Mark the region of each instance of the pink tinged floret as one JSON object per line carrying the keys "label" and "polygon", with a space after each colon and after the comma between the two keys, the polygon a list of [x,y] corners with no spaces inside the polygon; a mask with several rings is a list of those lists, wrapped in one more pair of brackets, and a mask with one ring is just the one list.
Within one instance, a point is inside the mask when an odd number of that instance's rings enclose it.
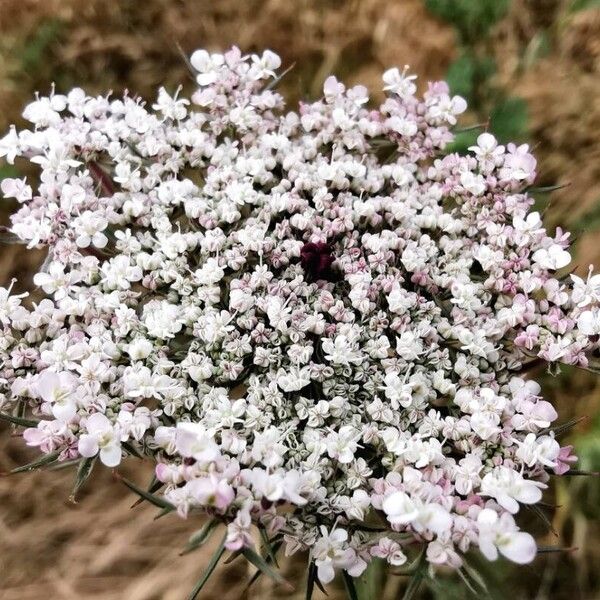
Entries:
{"label": "pink tinged floret", "polygon": [[578,459],[576,455],[573,454],[573,446],[569,445],[561,447],[557,460],[557,465],[553,468],[554,472],[558,475],[562,475],[566,473],[571,469],[571,465],[577,462]]}

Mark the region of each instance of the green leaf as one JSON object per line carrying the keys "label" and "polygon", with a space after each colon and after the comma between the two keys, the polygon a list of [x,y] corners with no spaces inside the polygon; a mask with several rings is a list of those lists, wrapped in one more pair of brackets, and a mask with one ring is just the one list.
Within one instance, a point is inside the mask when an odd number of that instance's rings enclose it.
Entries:
{"label": "green leaf", "polygon": [[479,130],[473,129],[468,131],[456,132],[454,140],[444,148],[444,154],[458,153],[465,154],[470,146],[476,145],[476,141],[479,134]]}
{"label": "green leaf", "polygon": [[539,518],[544,524],[554,535],[558,537],[558,533],[557,533],[547,515],[542,511],[540,507],[534,504],[528,505],[523,505]]}
{"label": "green leaf", "polygon": [[457,94],[466,98],[470,98],[473,91],[475,72],[475,62],[473,57],[465,53],[451,63],[446,74],[446,80],[451,90],[452,94]]}
{"label": "green leaf", "polygon": [[181,555],[187,554],[200,547],[208,541],[221,522],[215,518],[213,518],[208,521],[198,530],[190,536],[187,546],[182,552]]}
{"label": "green leaf", "polygon": [[162,509],[161,510],[154,518],[154,520],[157,520],[171,513],[174,509],[174,507],[170,506],[169,506]]}
{"label": "green leaf", "polygon": [[[263,575],[262,571],[257,570],[252,577],[248,583],[247,588],[249,588]],[[273,549],[274,553],[278,552],[282,545],[283,545],[283,541],[278,541],[273,545]],[[268,555],[265,560],[269,563],[273,562]]]}
{"label": "green leaf", "polygon": [[[154,475],[147,489],[147,492],[154,494],[162,488],[165,485],[155,477]],[[133,508],[145,501],[143,497],[139,497],[132,505],[131,508]]]}
{"label": "green leaf", "polygon": [[10,177],[14,178],[18,176],[18,172],[16,168],[12,165],[4,164],[6,165],[0,165],[0,181],[5,178]]}
{"label": "green leaf", "polygon": [[205,571],[200,579],[194,587],[191,593],[188,597],[188,600],[195,600],[205,584],[208,580],[219,562],[225,551],[225,542],[227,537],[225,534],[219,546],[213,555]]}
{"label": "green leaf", "polygon": [[600,476],[600,472],[584,470],[573,469],[569,469],[569,470],[561,475],[561,477],[581,476],[590,477],[590,476],[595,477]]}
{"label": "green leaf", "polygon": [[320,581],[318,577],[318,571],[315,562],[311,560],[309,564],[307,580],[306,600],[311,600],[314,589],[315,584],[325,596],[329,596],[328,595],[325,589]]}
{"label": "green leaf", "polygon": [[497,103],[493,108],[490,115],[490,129],[501,142],[505,142],[523,139],[527,133],[528,114],[527,103],[522,98],[516,97],[509,97]]}
{"label": "green leaf", "polygon": [[477,585],[480,589],[486,596],[490,597],[490,593],[485,581],[480,573],[465,560],[462,567],[469,576]]}
{"label": "green leaf", "polygon": [[243,554],[241,549],[239,550],[233,551],[226,559],[224,564],[228,565],[232,563],[239,557]]}
{"label": "green leaf", "polygon": [[505,16],[511,0],[426,0],[426,6],[429,11],[453,25],[459,34],[464,44],[472,43],[486,35],[492,26]]}
{"label": "green leaf", "polygon": [[275,552],[270,539],[269,539],[268,535],[264,526],[259,526],[259,532],[261,537],[262,543],[267,553],[268,557],[275,566],[275,567],[279,568],[279,565],[277,561]]}
{"label": "green leaf", "polygon": [[58,450],[51,453],[43,455],[43,456],[25,465],[16,468],[10,471],[10,474],[13,474],[35,470],[42,467],[50,464],[56,461],[61,452],[62,451]]}
{"label": "green leaf", "polygon": [[373,558],[370,562],[365,570],[360,576],[355,579],[355,584],[360,598],[376,598],[380,592],[383,581],[383,573],[384,561],[378,558]]}
{"label": "green leaf", "polygon": [[596,8],[600,7],[600,0],[574,0],[571,4],[569,8],[569,12],[576,12]]}
{"label": "green leaf", "polygon": [[531,194],[549,193],[553,191],[565,188],[571,184],[558,184],[556,185],[545,186],[535,187],[528,187],[525,191]]}
{"label": "green leaf", "polygon": [[287,74],[293,70],[297,63],[294,62],[275,78],[265,87],[265,91],[269,91],[277,87],[281,81]]}
{"label": "green leaf", "polygon": [[358,596],[354,581],[352,577],[344,570],[342,570],[342,575],[345,589],[349,600],[358,600]]}
{"label": "green leaf", "polygon": [[551,553],[568,553],[573,552],[577,548],[569,547],[547,546],[538,546],[537,550],[538,554]]}
{"label": "green leaf", "polygon": [[280,573],[275,570],[258,554],[250,547],[244,547],[242,551],[243,556],[252,564],[262,572],[278,583],[283,584],[290,588],[291,588],[290,584],[286,581]]}
{"label": "green leaf", "polygon": [[305,600],[312,600],[313,593],[316,580],[317,576],[317,570],[314,561],[310,561],[308,567],[307,580]]}
{"label": "green leaf", "polygon": [[547,434],[552,431],[554,432],[555,436],[559,436],[571,429],[582,421],[586,420],[587,416],[582,416],[571,419],[565,423],[554,426],[552,426],[540,431],[538,435],[543,435]]}
{"label": "green leaf", "polygon": [[72,491],[71,498],[74,502],[78,493],[89,478],[91,474],[97,458],[96,456],[89,458],[83,458],[80,462],[78,467],[74,486]]}
{"label": "green leaf", "polygon": [[118,475],[119,479],[131,490],[145,500],[157,507],[166,510],[168,509],[168,512],[175,510],[175,507],[169,502],[163,498],[161,498],[139,487],[133,483],[122,476]]}
{"label": "green leaf", "polygon": [[37,427],[39,421],[24,418],[13,415],[6,413],[0,412],[0,420],[6,421],[16,425],[29,428],[30,427]]}
{"label": "green leaf", "polygon": [[418,562],[415,570],[411,577],[403,598],[403,600],[411,600],[415,598],[425,577],[427,567],[427,563],[425,557],[425,552],[422,552],[421,556],[418,558]]}
{"label": "green leaf", "polygon": [[145,460],[145,457],[138,448],[131,443],[129,442],[122,442],[122,446],[127,452],[129,454],[139,459]]}
{"label": "green leaf", "polygon": [[472,595],[477,597],[478,596],[478,592],[466,574],[462,569],[462,568],[457,569],[457,573],[464,584],[469,591]]}

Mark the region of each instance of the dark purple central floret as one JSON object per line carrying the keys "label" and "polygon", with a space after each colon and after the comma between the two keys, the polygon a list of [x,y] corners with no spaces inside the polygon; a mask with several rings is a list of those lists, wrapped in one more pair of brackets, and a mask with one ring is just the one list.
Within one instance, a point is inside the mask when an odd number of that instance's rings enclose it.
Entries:
{"label": "dark purple central floret", "polygon": [[332,253],[332,249],[329,244],[322,242],[316,243],[308,243],[303,246],[301,250],[301,263],[305,271],[311,280],[322,280],[335,281],[335,274],[331,267],[335,259]]}

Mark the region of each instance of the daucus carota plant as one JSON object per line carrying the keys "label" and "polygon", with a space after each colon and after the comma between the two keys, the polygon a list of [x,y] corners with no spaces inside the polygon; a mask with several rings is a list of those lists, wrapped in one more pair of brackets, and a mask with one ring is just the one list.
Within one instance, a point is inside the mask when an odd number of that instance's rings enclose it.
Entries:
{"label": "daucus carota plant", "polygon": [[[443,154],[466,103],[443,83],[433,83],[419,99],[413,77],[395,68],[383,73],[386,101],[374,108],[363,86],[348,88],[331,76],[325,81],[322,98],[288,112],[274,85],[281,59],[271,52],[246,57],[235,47],[223,55],[197,51],[190,57],[199,87],[189,99],[162,89],[151,106],[133,98],[89,97],[80,89],[38,98],[23,111],[31,130],[10,130],[0,142],[0,154],[10,163],[24,159],[40,167],[35,186],[22,179],[3,179],[2,192],[22,204],[12,219],[11,234],[32,247],[46,247],[49,255],[33,281],[48,297],[36,303],[0,288],[1,416],[24,428],[23,439],[46,455],[38,464],[79,460],[79,486],[96,460],[113,469],[131,454],[154,459],[157,477],[150,487],[128,483],[148,500],[191,521],[201,514],[211,515],[209,530],[222,522],[227,531],[210,570],[226,549],[241,554],[272,577],[275,551],[307,554],[310,586],[328,584],[340,570],[349,586],[376,556],[395,566],[415,559],[417,564],[461,568],[471,552],[528,564],[536,554],[536,541],[514,523],[521,506],[539,503],[550,476],[564,474],[575,457],[554,438],[555,410],[523,372],[535,361],[592,368],[600,330],[600,276],[569,276],[568,232],[547,233],[528,193],[537,165],[527,146],[499,145],[490,133],[482,133],[467,155]],[[206,530],[192,538],[192,546],[204,540]]]}

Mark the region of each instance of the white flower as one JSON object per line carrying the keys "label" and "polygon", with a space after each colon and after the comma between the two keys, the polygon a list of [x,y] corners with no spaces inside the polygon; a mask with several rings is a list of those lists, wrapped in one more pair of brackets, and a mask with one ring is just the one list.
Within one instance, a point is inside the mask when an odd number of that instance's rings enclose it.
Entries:
{"label": "white flower", "polygon": [[492,561],[497,559],[499,552],[513,562],[520,564],[527,564],[535,558],[537,549],[534,539],[530,534],[518,531],[513,519],[509,514],[504,513],[499,517],[497,513],[490,509],[483,509],[479,514],[477,520],[479,532],[478,544],[481,551],[487,559]]}
{"label": "white flower", "polygon": [[118,255],[102,264],[101,270],[103,277],[103,282],[108,289],[129,289],[132,282],[138,282],[142,277],[142,269],[138,266],[132,265],[128,256],[124,255]]}
{"label": "white flower", "polygon": [[16,179],[5,177],[0,183],[0,189],[6,198],[14,198],[21,202],[25,202],[32,199],[32,187],[26,184],[26,178],[20,179]]}
{"label": "white flower", "polygon": [[[386,95],[380,106],[368,105],[368,89],[326,78],[322,98],[288,111],[278,90],[267,84],[282,62],[272,51],[245,55],[234,47],[222,55],[199,50],[191,56],[200,89],[189,99],[161,88],[153,105],[131,95],[89,97],[78,87],[65,96],[38,97],[25,111],[33,126],[0,139],[0,155],[12,163],[19,156],[37,171],[29,181],[7,178],[0,185],[4,194],[20,202],[9,231],[30,247],[46,248],[48,259],[34,281],[46,298],[21,303],[23,296],[0,287],[0,409],[8,414],[30,413],[42,421],[22,433],[26,443],[49,455],[96,457],[111,467],[138,447],[157,462],[155,474],[180,516],[207,509],[227,524],[227,550],[253,546],[252,526],[262,525],[270,539],[282,538],[287,553],[308,550],[324,583],[340,569],[358,576],[373,555],[403,565],[405,546],[425,545],[428,563],[459,569],[464,554],[476,543],[490,560],[502,553],[521,563],[533,556],[531,539],[517,530],[509,513],[540,500],[549,469],[564,472],[572,458],[546,430],[558,416],[536,383],[513,375],[536,359],[583,365],[600,347],[600,276],[558,278],[553,273],[570,262],[565,231],[549,237],[527,191],[537,166],[527,146],[500,145],[490,133],[482,133],[468,155],[448,152],[453,127],[467,104],[442,82],[431,83],[421,99],[407,70],[390,69],[383,75]],[[361,526],[375,510],[387,515],[387,532]]]}
{"label": "white flower", "polygon": [[486,189],[486,184],[484,179],[481,175],[473,173],[469,171],[461,172],[460,179],[461,185],[468,191],[474,195],[479,196],[483,194]]}
{"label": "white flower", "polygon": [[391,372],[386,374],[384,381],[385,385],[384,390],[385,396],[390,400],[392,408],[397,409],[400,405],[404,408],[411,406],[413,399],[412,395],[413,389],[411,384],[407,384],[408,374],[406,374],[402,379],[398,374]]}
{"label": "white flower", "polygon": [[23,112],[23,117],[36,125],[46,127],[50,125],[56,125],[60,123],[61,117],[59,113],[66,109],[66,97],[61,95],[52,95],[49,97],[43,97],[29,104]]}
{"label": "white flower", "polygon": [[377,545],[371,548],[370,552],[372,556],[375,556],[381,558],[386,559],[388,563],[394,566],[400,566],[406,563],[407,559],[406,555],[402,551],[400,544],[387,537],[384,537],[379,540]]}
{"label": "white flower", "polygon": [[100,413],[95,413],[86,418],[85,424],[86,432],[79,437],[78,448],[79,452],[83,457],[90,458],[95,456],[99,453],[100,459],[102,463],[109,467],[115,467],[121,463],[121,445],[120,440],[121,434],[118,426],[112,424],[104,414]]}
{"label": "white flower", "polygon": [[577,303],[577,307],[583,307],[588,305],[593,302],[600,302],[600,274],[592,275],[592,268],[590,265],[588,276],[585,281],[577,275],[572,274],[571,278],[574,284],[573,287],[572,296],[573,302]]}
{"label": "white flower", "polygon": [[358,441],[360,438],[360,432],[350,425],[345,425],[337,431],[330,432],[326,438],[325,442],[329,456],[334,459],[343,464],[353,462],[355,453],[358,447]]}
{"label": "white flower", "polygon": [[0,138],[0,157],[5,157],[8,164],[13,165],[16,157],[19,156],[21,151],[19,138],[17,134],[14,126],[11,126],[8,133],[4,137]]}
{"label": "white flower", "polygon": [[167,339],[171,338],[182,329],[183,325],[181,317],[181,310],[179,306],[165,301],[153,301],[144,306],[142,317],[142,321],[146,328],[149,336],[161,339]]}
{"label": "white flower", "polygon": [[419,532],[426,530],[434,532],[437,535],[441,535],[448,531],[452,525],[452,518],[446,509],[444,509],[441,505],[433,503],[425,503],[419,499],[414,499],[404,492],[396,491],[386,497],[383,501],[382,507],[390,523],[397,526],[411,524],[414,529]]}
{"label": "white flower", "polygon": [[322,338],[321,341],[324,354],[326,359],[334,364],[342,365],[359,364],[363,359],[362,353],[357,350],[357,345],[352,338],[342,333],[337,335],[333,339],[329,338]]}
{"label": "white flower", "polygon": [[402,72],[396,67],[391,68],[384,72],[382,78],[385,85],[383,88],[384,91],[388,91],[401,97],[402,98],[412,96],[416,90],[416,86],[413,82],[418,78],[414,75],[406,75],[409,66],[405,66]]}
{"label": "white flower", "polygon": [[63,421],[69,421],[75,416],[77,409],[77,405],[74,392],[77,386],[77,379],[72,373],[66,372],[61,372],[57,373],[46,370],[37,377],[35,384],[35,388],[40,397],[45,401],[51,404],[52,413],[56,419]]}
{"label": "white flower", "polygon": [[103,215],[90,211],[86,211],[73,221],[73,227],[77,236],[75,241],[78,246],[82,248],[86,248],[92,245],[98,248],[104,248],[108,242],[108,238],[103,232],[108,225],[108,221]]}
{"label": "white flower", "polygon": [[133,360],[142,360],[148,357],[154,349],[154,345],[146,338],[136,338],[130,343],[126,346],[126,351]]}
{"label": "white flower", "polygon": [[519,502],[526,504],[534,504],[540,501],[542,496],[541,489],[547,487],[538,481],[526,480],[516,471],[508,467],[500,466],[495,468],[484,476],[481,483],[481,494],[485,496],[491,496],[505,509],[514,514],[518,512],[519,508]]}
{"label": "white flower", "polygon": [[474,454],[469,454],[459,461],[459,465],[455,469],[455,485],[457,492],[467,497],[479,483],[481,480],[479,475],[483,467],[481,459]]}
{"label": "white flower", "polygon": [[220,455],[219,449],[216,443],[204,426],[198,423],[180,422],[176,425],[175,440],[175,446],[177,451],[181,456],[194,458],[201,463],[209,463],[218,459]]}
{"label": "white flower", "polygon": [[293,392],[301,390],[310,384],[310,372],[308,368],[290,367],[287,371],[282,370],[278,373],[277,380],[278,386],[285,392]]}
{"label": "white flower", "polygon": [[571,262],[571,255],[558,244],[554,244],[547,248],[541,248],[534,252],[532,256],[533,261],[537,263],[541,267],[547,269],[556,270],[565,267]]}
{"label": "white flower", "polygon": [[544,436],[538,437],[533,433],[529,433],[523,441],[515,440],[517,445],[519,446],[515,456],[528,466],[533,468],[537,463],[551,468],[556,466],[560,450],[560,446],[556,440],[550,436]]}
{"label": "white flower", "polygon": [[499,145],[495,137],[486,131],[478,136],[476,146],[470,146],[468,149],[476,155],[480,165],[484,172],[488,173],[495,167],[501,163],[505,150],[504,146]]}
{"label": "white flower", "polygon": [[218,78],[218,70],[223,65],[224,57],[219,54],[210,54],[205,50],[197,50],[191,55],[190,60],[191,65],[200,73],[196,78],[197,82],[200,86],[206,86],[215,82]]}
{"label": "white flower", "polygon": [[396,491],[386,497],[383,501],[382,507],[389,521],[393,525],[405,525],[410,523],[417,518],[419,511],[417,504],[413,501],[409,495],[404,492]]}
{"label": "white flower", "polygon": [[47,294],[53,294],[58,301],[66,295],[73,285],[81,281],[81,275],[76,269],[65,273],[65,265],[53,260],[48,267],[46,272],[39,272],[35,274],[33,280],[35,285],[40,286]]}
{"label": "white flower", "polygon": [[279,56],[270,50],[265,50],[262,55],[263,56],[252,55],[252,64],[250,68],[250,76],[258,80],[267,78],[268,77],[276,77],[275,70],[281,66],[281,60]]}
{"label": "white flower", "polygon": [[166,119],[172,119],[179,120],[184,119],[187,115],[187,107],[190,103],[186,98],[178,99],[177,96],[177,91],[173,97],[170,96],[163,86],[159,89],[157,101],[153,105],[154,109],[161,112]]}
{"label": "white flower", "polygon": [[600,334],[600,309],[594,308],[594,309],[582,312],[577,319],[577,327],[580,333],[590,336]]}
{"label": "white flower", "polygon": [[312,549],[311,554],[317,568],[317,575],[321,583],[328,584],[335,578],[335,569],[345,569],[351,576],[356,577],[360,575],[366,567],[366,563],[356,555],[355,551],[347,546],[348,535],[346,530],[338,528],[328,532],[325,526],[320,526],[321,536],[317,540]]}

